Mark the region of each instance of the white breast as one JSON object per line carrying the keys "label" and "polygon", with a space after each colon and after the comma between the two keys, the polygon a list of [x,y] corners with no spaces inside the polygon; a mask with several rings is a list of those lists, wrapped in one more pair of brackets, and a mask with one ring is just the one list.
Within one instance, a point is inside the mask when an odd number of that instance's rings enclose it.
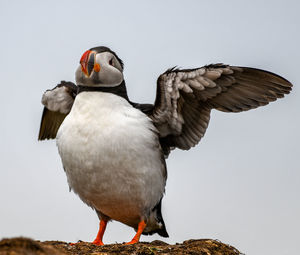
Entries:
{"label": "white breast", "polygon": [[57,144],[68,179],[69,185],[80,197],[83,201],[111,218],[132,226],[151,210],[159,201],[163,194],[165,184],[164,167],[161,161],[161,156],[155,129],[150,119],[140,111],[132,107],[125,99],[109,93],[95,92],[82,92],[77,96],[71,111],[62,124],[57,135]]}

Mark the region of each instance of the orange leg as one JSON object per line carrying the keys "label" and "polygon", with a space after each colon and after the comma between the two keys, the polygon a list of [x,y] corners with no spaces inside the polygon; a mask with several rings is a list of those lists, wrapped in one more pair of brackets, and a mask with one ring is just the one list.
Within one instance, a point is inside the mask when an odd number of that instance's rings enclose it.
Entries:
{"label": "orange leg", "polygon": [[100,225],[98,233],[95,240],[92,243],[96,245],[104,245],[104,244],[102,240],[106,227],[107,223],[108,222],[104,220],[100,220],[100,224],[98,225]]}
{"label": "orange leg", "polygon": [[137,230],[136,234],[130,242],[125,243],[126,245],[131,244],[133,244],[138,243],[141,235],[146,226],[146,224],[144,220],[140,222],[139,222],[138,226],[138,230]]}

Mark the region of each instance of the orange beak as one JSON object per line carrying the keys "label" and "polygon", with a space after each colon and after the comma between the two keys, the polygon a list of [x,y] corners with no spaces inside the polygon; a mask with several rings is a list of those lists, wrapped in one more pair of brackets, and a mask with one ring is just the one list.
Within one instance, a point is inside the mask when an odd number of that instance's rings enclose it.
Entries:
{"label": "orange beak", "polygon": [[87,68],[88,66],[89,56],[91,52],[90,50],[87,50],[82,56],[80,60],[81,67],[82,71],[85,75],[89,76],[88,72],[88,68]]}
{"label": "orange beak", "polygon": [[99,72],[101,68],[99,64],[95,62],[96,52],[88,50],[82,55],[82,56],[80,60],[81,67],[82,71],[86,76],[90,76],[90,75],[94,69],[95,72]]}

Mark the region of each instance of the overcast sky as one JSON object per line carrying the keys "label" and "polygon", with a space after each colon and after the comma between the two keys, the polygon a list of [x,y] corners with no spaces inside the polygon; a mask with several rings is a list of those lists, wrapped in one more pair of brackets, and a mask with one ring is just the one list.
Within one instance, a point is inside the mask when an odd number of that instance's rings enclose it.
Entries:
{"label": "overcast sky", "polygon": [[[125,63],[124,73],[130,98],[138,103],[154,102],[157,77],[168,68],[176,65],[185,68],[199,67],[205,64],[223,62],[229,64],[256,67],[274,72],[290,80],[294,85],[292,93],[283,99],[264,107],[244,113],[232,114],[213,111],[210,124],[205,136],[197,147],[187,152],[177,150],[172,153],[167,162],[169,175],[163,205],[163,214],[170,237],[165,239],[156,235],[148,237],[142,236],[141,241],[160,239],[170,243],[181,242],[187,239],[213,238],[232,245],[247,254],[264,255],[291,255],[299,252],[300,206],[300,135],[299,46],[300,6],[299,1],[243,1],[237,0],[225,1],[77,1],[0,1],[0,20],[1,38],[0,57],[1,83],[0,104],[1,108],[0,145],[1,166],[0,177],[0,239],[6,237],[25,236],[40,240],[93,241],[98,229],[97,215],[69,190],[58,152],[54,141],[37,142],[37,138],[42,110],[41,97],[45,90],[53,87],[61,80],[74,81],[74,73],[83,52],[91,47],[105,45],[114,50]],[[133,229],[115,222],[108,225],[104,238],[105,243],[130,241],[134,234]]]}

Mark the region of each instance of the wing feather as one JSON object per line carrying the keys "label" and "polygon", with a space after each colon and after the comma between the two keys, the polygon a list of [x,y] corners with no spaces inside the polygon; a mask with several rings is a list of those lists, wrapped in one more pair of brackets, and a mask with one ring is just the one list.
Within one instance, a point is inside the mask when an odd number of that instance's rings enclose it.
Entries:
{"label": "wing feather", "polygon": [[157,81],[157,94],[154,107],[148,114],[153,121],[159,131],[161,143],[166,155],[171,151],[169,150],[177,147],[186,150],[196,145],[204,135],[209,123],[210,115],[210,110],[215,109],[226,112],[238,112],[245,111],[265,105],[282,97],[291,91],[292,85],[289,81],[271,72],[253,68],[232,66],[221,64],[214,64],[195,69],[189,69],[181,70],[176,68],[172,68],[168,70],[159,77]]}
{"label": "wing feather", "polygon": [[53,139],[55,138],[58,130],[65,117],[68,115],[58,112],[56,112],[49,110],[45,107],[44,108],[43,113],[41,121],[39,135],[37,140]]}
{"label": "wing feather", "polygon": [[42,99],[42,103],[44,106],[43,114],[42,115],[39,133],[38,140],[52,139],[56,138],[57,132],[61,124],[70,111],[77,93],[77,86],[71,82],[61,81],[61,83],[51,90],[47,90],[43,95]]}

